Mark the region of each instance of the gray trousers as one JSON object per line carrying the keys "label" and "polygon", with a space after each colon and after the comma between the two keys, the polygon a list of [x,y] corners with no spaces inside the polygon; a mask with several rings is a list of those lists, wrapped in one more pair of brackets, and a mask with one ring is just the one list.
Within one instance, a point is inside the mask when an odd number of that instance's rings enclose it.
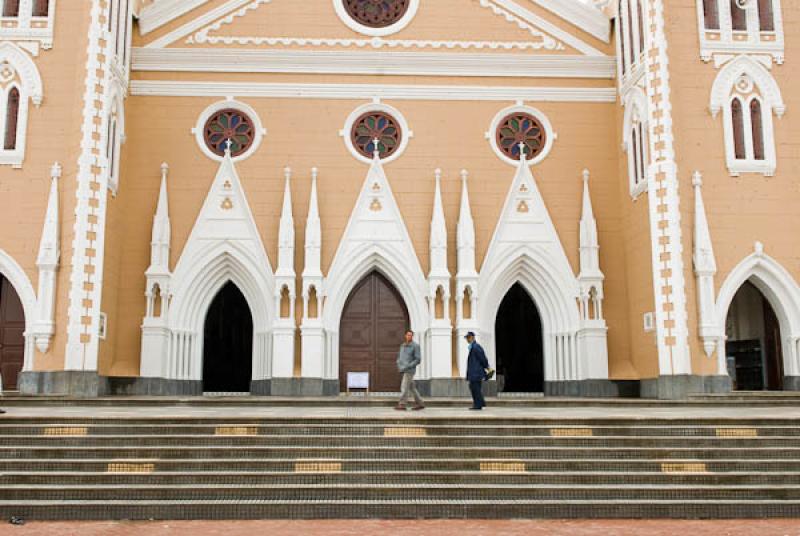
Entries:
{"label": "gray trousers", "polygon": [[406,403],[412,395],[417,405],[422,405],[423,401],[414,384],[414,379],[415,371],[402,373],[401,390],[401,396],[399,402],[401,404]]}

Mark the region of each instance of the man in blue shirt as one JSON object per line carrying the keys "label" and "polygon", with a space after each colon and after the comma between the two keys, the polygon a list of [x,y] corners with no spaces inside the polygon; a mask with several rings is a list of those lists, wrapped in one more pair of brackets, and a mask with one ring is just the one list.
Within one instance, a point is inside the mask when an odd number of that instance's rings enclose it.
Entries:
{"label": "man in blue shirt", "polygon": [[487,375],[486,370],[490,367],[483,348],[475,341],[475,333],[471,331],[466,334],[465,338],[469,345],[469,352],[467,362],[466,380],[469,382],[469,387],[473,400],[473,406],[469,409],[474,410],[481,410],[486,406],[482,391],[482,384]]}
{"label": "man in blue shirt", "polygon": [[421,361],[421,354],[419,344],[413,340],[414,331],[408,330],[405,333],[405,339],[399,350],[397,360],[398,371],[402,374],[401,389],[401,397],[395,409],[400,410],[405,410],[405,405],[413,395],[415,404],[411,409],[418,410],[424,409],[423,401],[414,384],[414,377],[417,367]]}

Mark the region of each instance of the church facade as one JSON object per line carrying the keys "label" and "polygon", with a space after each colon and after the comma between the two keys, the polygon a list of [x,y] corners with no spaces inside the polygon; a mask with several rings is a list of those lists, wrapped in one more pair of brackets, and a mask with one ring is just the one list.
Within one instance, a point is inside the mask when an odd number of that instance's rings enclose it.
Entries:
{"label": "church facade", "polygon": [[465,395],[466,334],[475,331],[497,373],[490,392],[679,398],[691,393],[800,389],[800,231],[797,132],[792,113],[800,94],[789,72],[797,44],[783,29],[800,22],[800,11],[779,0],[315,0],[302,4],[282,0],[0,0],[0,374],[3,389],[30,394],[200,394],[207,392],[326,396],[365,386],[372,392],[396,392],[400,384],[394,360],[405,330],[412,330],[424,353],[418,377],[425,395]]}

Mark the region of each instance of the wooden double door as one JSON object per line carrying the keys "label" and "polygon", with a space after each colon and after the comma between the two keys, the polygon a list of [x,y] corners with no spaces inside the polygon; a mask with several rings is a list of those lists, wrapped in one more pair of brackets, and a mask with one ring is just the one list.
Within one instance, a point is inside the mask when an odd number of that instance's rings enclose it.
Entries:
{"label": "wooden double door", "polygon": [[13,287],[7,279],[0,275],[0,376],[2,380],[2,386],[4,390],[16,390],[19,373],[22,369],[24,361],[24,340],[25,322],[24,311],[18,295]]}
{"label": "wooden double door", "polygon": [[374,271],[369,274],[357,284],[348,298],[343,311],[340,324],[339,373],[341,391],[346,391],[347,372],[370,372],[370,390],[380,392],[396,392],[400,390],[400,374],[397,369],[396,362],[399,348],[403,341],[404,334],[409,326],[408,312],[404,302],[398,291],[383,275]]}

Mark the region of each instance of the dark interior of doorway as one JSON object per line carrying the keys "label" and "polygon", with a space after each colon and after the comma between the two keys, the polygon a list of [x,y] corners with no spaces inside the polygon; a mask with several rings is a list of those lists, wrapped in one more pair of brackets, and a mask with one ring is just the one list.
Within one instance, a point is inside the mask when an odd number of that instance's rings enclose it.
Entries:
{"label": "dark interior of doorway", "polygon": [[[733,381],[734,389],[740,391],[783,390],[783,362],[779,321],[770,303],[752,283],[746,282],[737,293],[729,310],[726,350],[728,369]],[[731,333],[731,325],[745,319],[750,328],[745,337],[737,337],[738,333]],[[738,305],[745,300],[738,300],[742,291],[757,295],[759,300],[754,305],[751,301],[746,306]]]}
{"label": "dark interior of doorway", "polygon": [[502,301],[497,314],[495,328],[495,338],[498,387],[503,392],[544,392],[544,374],[543,343],[541,319],[535,304],[521,284],[516,283],[507,293]]}
{"label": "dark interior of doorway", "polygon": [[203,355],[203,392],[249,392],[252,373],[252,352],[253,324],[250,309],[244,296],[234,283],[228,282],[217,294],[209,307],[205,321]]}

